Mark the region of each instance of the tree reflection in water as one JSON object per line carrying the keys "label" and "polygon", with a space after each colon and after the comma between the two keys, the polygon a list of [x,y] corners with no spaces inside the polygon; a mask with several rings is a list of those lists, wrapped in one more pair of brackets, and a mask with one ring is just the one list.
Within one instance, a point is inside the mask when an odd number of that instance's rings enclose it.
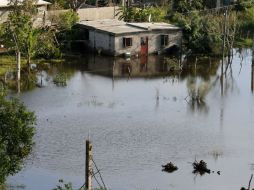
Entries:
{"label": "tree reflection in water", "polygon": [[187,80],[188,95],[185,99],[188,103],[189,106],[192,111],[198,111],[206,113],[208,113],[209,109],[205,101],[205,98],[209,91],[210,91],[211,87],[210,81],[203,81],[199,80],[196,78],[192,77],[188,77]]}

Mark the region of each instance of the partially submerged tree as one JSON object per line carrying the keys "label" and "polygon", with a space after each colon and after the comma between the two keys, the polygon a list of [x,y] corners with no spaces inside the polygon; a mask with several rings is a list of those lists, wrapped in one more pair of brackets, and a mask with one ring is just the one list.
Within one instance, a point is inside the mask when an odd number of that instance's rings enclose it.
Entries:
{"label": "partially submerged tree", "polygon": [[[17,0],[11,0],[10,4],[11,8],[7,21],[3,25],[3,34],[2,36],[4,40],[5,45],[9,50],[13,50],[21,52],[21,55],[25,57],[26,59],[28,71],[30,70],[31,59],[37,55],[43,55],[42,49],[46,55],[49,51],[45,48],[49,45],[42,42],[41,38],[45,42],[49,42],[51,47],[55,46],[54,41],[54,35],[48,35],[49,31],[39,27],[34,27],[34,19],[37,13],[34,0],[25,0],[21,3]],[[56,46],[55,48],[50,48],[50,51],[57,50]],[[43,45],[47,45],[43,49]]]}

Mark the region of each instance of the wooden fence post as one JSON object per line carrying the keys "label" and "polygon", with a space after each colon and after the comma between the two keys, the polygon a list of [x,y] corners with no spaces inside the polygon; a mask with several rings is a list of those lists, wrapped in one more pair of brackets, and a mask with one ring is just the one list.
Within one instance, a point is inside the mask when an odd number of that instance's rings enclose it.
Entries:
{"label": "wooden fence post", "polygon": [[92,145],[90,141],[88,140],[86,140],[86,160],[85,175],[86,178],[85,185],[86,190],[92,190]]}

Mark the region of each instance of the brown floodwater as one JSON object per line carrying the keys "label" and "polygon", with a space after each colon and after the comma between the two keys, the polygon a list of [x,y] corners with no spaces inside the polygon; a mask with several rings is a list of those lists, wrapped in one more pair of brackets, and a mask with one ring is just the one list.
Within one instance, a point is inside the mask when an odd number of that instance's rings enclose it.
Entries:
{"label": "brown floodwater", "polygon": [[[181,71],[176,71],[179,67],[177,63],[163,56],[150,56],[146,58],[128,60],[121,58],[116,59],[100,56],[91,56],[75,58],[62,64],[54,65],[43,71],[37,76],[38,80],[44,87],[22,92],[19,97],[37,116],[36,134],[34,138],[35,144],[33,152],[27,161],[23,170],[16,175],[9,178],[8,183],[12,186],[24,185],[24,190],[49,190],[57,186],[58,179],[63,179],[67,182],[72,182],[75,189],[83,185],[85,176],[85,139],[89,136],[93,143],[94,159],[99,168],[107,188],[113,190],[152,190],[157,189],[164,190],[173,189],[178,190],[189,189],[193,190],[238,189],[243,186],[247,187],[250,176],[254,169],[254,120],[253,69],[250,50],[234,51],[234,57],[231,65],[223,67],[223,77],[221,77],[221,59],[205,59],[186,63]],[[202,176],[191,173],[193,169],[191,163],[195,160],[206,160],[209,169],[216,172]],[[51,79],[58,73],[65,73],[67,77],[67,86],[56,86]],[[162,165],[171,161],[176,164],[179,169],[173,173],[162,172]],[[94,180],[94,188],[99,186]],[[218,176],[217,171],[222,172]]]}

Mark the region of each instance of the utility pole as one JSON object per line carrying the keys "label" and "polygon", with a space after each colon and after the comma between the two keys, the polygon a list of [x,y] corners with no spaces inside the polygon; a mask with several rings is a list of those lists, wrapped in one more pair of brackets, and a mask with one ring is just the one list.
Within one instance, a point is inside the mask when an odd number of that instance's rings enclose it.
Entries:
{"label": "utility pole", "polygon": [[90,141],[91,140],[86,140],[86,157],[85,174],[85,186],[86,190],[92,190],[92,172],[93,174],[92,167],[92,145]]}

